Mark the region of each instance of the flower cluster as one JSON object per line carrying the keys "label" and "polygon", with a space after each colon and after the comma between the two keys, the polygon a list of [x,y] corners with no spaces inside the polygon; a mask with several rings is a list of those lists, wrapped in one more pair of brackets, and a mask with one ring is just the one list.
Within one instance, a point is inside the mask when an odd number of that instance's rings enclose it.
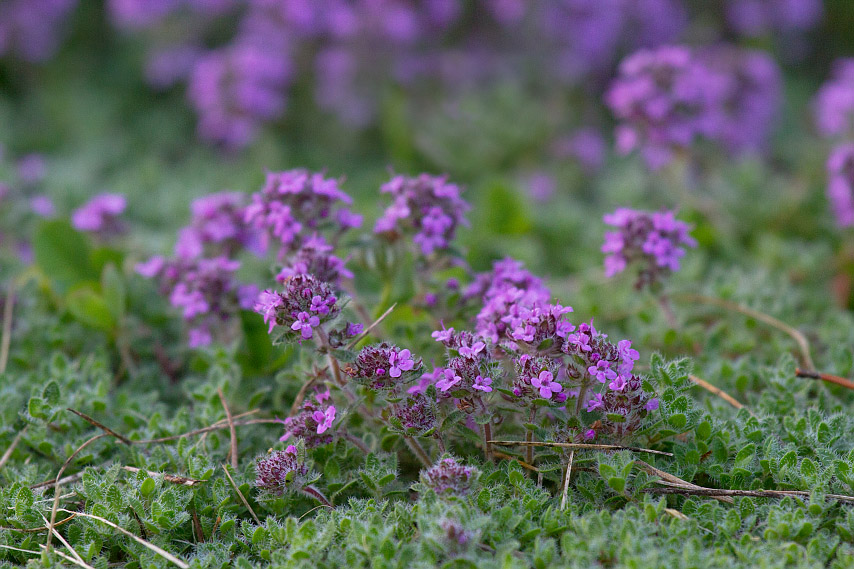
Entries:
{"label": "flower cluster", "polygon": [[473,467],[464,466],[451,457],[446,457],[421,473],[421,483],[428,488],[441,495],[450,495],[463,496],[469,493],[476,482],[480,474],[479,470]]}
{"label": "flower cluster", "polygon": [[281,283],[294,276],[302,274],[311,274],[323,281],[337,285],[340,285],[342,278],[353,279],[353,273],[346,268],[345,261],[332,254],[333,248],[321,236],[315,235],[306,239],[298,250],[288,257],[286,264],[276,276],[276,280]]}
{"label": "flower cluster", "polygon": [[834,149],[829,158],[827,164],[829,183],[828,181],[827,193],[835,214],[837,222],[841,227],[849,227],[854,226],[854,143],[846,143]]}
{"label": "flower cluster", "polygon": [[597,393],[587,404],[588,411],[599,411],[604,416],[600,423],[615,440],[620,441],[638,429],[649,413],[659,408],[659,400],[643,391],[641,379],[634,375],[628,374],[621,389],[617,390],[612,389],[602,394]]}
{"label": "flower cluster", "polygon": [[283,421],[286,431],[279,441],[285,441],[293,437],[304,440],[306,448],[312,448],[332,442],[332,435],[329,431],[335,420],[337,411],[331,400],[331,395],[328,389],[318,393],[312,398],[307,398],[301,410],[295,416],[287,418]]}
{"label": "flower cluster", "polygon": [[273,451],[268,455],[256,461],[256,486],[273,494],[280,496],[290,491],[300,491],[309,481],[310,473],[309,468],[304,459],[299,456],[299,452],[295,446],[291,445],[284,451]]}
{"label": "flower cluster", "polygon": [[467,224],[465,214],[470,208],[469,204],[461,199],[459,186],[447,182],[446,178],[422,174],[417,177],[411,178],[397,175],[381,187],[381,192],[392,194],[393,201],[375,225],[374,232],[396,237],[410,234],[424,256],[432,254],[435,250],[447,248],[455,236],[458,226]]}
{"label": "flower cluster", "polygon": [[97,195],[72,213],[72,223],[75,228],[81,231],[91,232],[103,237],[107,237],[121,233],[124,229],[119,217],[126,209],[126,198],[120,194],[105,193]]}
{"label": "flower cluster", "polygon": [[728,0],[726,6],[726,15],[728,23],[735,31],[746,36],[755,37],[777,31],[782,32],[793,32],[806,31],[815,26],[822,17],[823,9],[821,0]]}
{"label": "flower cluster", "polygon": [[299,341],[313,338],[315,330],[324,322],[334,318],[341,312],[337,297],[328,283],[321,281],[312,275],[300,275],[292,277],[284,282],[284,289],[281,293],[266,290],[261,293],[254,307],[255,311],[261,313],[271,333],[275,326],[285,327],[285,335],[296,337]]}
{"label": "flower cluster", "polygon": [[389,427],[392,431],[411,437],[425,437],[430,435],[438,428],[436,401],[422,393],[414,393],[403,400],[393,404],[388,417]]}
{"label": "flower cluster", "polygon": [[299,248],[303,241],[308,237],[307,233],[330,227],[340,232],[361,225],[361,217],[353,213],[346,207],[352,203],[351,198],[339,188],[339,181],[302,169],[281,172],[268,172],[265,185],[262,190],[252,196],[252,203],[245,208],[245,222],[260,232],[261,244],[265,251],[272,239],[280,244],[280,257]]}
{"label": "flower cluster", "polygon": [[854,137],[854,58],[840,59],[835,62],[831,79],[823,85],[817,94],[814,103],[815,121],[819,131],[822,135],[829,138],[838,137]]}
{"label": "flower cluster", "polygon": [[240,285],[235,280],[233,274],[240,266],[239,262],[224,257],[168,260],[161,257],[154,257],[149,260],[136,266],[137,272],[145,277],[158,279],[161,293],[168,298],[173,307],[178,308],[189,325],[189,345],[194,348],[212,343],[213,333],[219,323],[230,320],[241,309],[251,309],[259,290],[253,285]]}
{"label": "flower cluster", "polygon": [[204,196],[191,202],[191,221],[188,226],[180,230],[175,247],[176,256],[189,259],[204,256],[215,256],[220,255],[232,257],[244,249],[257,248],[257,236],[244,222],[244,214],[245,194],[237,192],[221,192]]}
{"label": "flower cluster", "polygon": [[384,342],[377,345],[366,346],[361,350],[352,364],[345,367],[343,371],[353,380],[375,391],[385,391],[396,390],[400,385],[411,382],[421,374],[422,359],[413,357],[409,349],[402,349]]}
{"label": "flower cluster", "polygon": [[687,224],[676,219],[673,211],[649,212],[620,208],[613,213],[605,215],[603,219],[606,224],[616,227],[617,231],[606,231],[602,252],[606,253],[605,264],[605,275],[610,277],[626,269],[629,264],[636,262],[639,266],[639,275],[635,286],[639,289],[656,284],[666,275],[679,269],[679,260],[685,253],[685,247],[694,247],[697,243],[689,234],[691,227]]}
{"label": "flower cluster", "polygon": [[43,61],[52,56],[60,43],[70,15],[77,6],[78,0],[6,0],[0,4],[0,57],[7,54],[12,54],[26,61]]}

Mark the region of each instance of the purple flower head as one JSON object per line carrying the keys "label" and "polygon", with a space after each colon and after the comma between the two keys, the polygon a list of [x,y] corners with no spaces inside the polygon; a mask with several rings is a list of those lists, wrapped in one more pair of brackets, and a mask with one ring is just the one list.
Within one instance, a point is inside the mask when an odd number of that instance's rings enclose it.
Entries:
{"label": "purple flower head", "polygon": [[115,235],[123,230],[118,218],[126,209],[126,200],[124,195],[104,193],[96,196],[72,213],[72,224],[78,230],[96,233],[102,236]]}
{"label": "purple flower head", "polygon": [[310,473],[308,466],[294,446],[290,446],[284,451],[274,451],[265,457],[258,459],[256,463],[256,475],[255,486],[279,497],[289,491],[298,491],[309,481]]}
{"label": "purple flower head", "polygon": [[276,281],[283,282],[289,278],[298,274],[312,274],[320,279],[333,284],[340,285],[342,278],[352,279],[354,275],[345,265],[345,261],[332,254],[332,246],[325,242],[322,237],[316,235],[305,240],[302,246],[294,254],[289,256],[287,264],[276,277]]}
{"label": "purple flower head", "polygon": [[222,255],[230,257],[247,248],[254,250],[258,248],[256,232],[244,223],[244,206],[247,195],[237,192],[223,192],[206,195],[191,202],[192,219],[189,226],[182,229],[175,247],[175,256],[192,259],[199,256]]}
{"label": "purple flower head", "polygon": [[601,383],[605,383],[609,381],[617,379],[617,373],[613,370],[611,368],[610,362],[600,358],[595,364],[588,367],[587,369],[588,373]]}
{"label": "purple flower head", "polygon": [[755,37],[774,32],[805,32],[817,24],[821,19],[823,12],[821,0],[728,0],[726,6],[726,15],[728,24],[737,32],[746,36]]}
{"label": "purple flower head", "polygon": [[336,417],[336,407],[332,405],[330,393],[326,390],[306,399],[301,410],[295,416],[286,418],[283,422],[286,430],[279,441],[284,441],[295,438],[304,440],[307,448],[312,448],[332,442],[332,436],[328,431],[332,426]]}
{"label": "purple flower head", "polygon": [[353,380],[374,390],[395,390],[403,384],[413,381],[420,375],[422,367],[422,359],[414,358],[409,349],[402,349],[384,342],[379,344],[364,347],[359,353],[354,362],[346,366],[343,371]]}
{"label": "purple flower head", "polygon": [[54,203],[47,195],[34,196],[30,201],[30,207],[33,212],[40,217],[49,218],[54,217],[56,211]]}
{"label": "purple flower head", "polygon": [[557,351],[567,336],[575,330],[575,326],[568,321],[565,315],[572,312],[572,308],[563,306],[559,304],[542,304],[538,303],[531,306],[517,304],[509,307],[509,313],[501,319],[506,325],[505,332],[510,341],[503,343],[509,347],[528,352],[542,352]]}
{"label": "purple flower head", "polygon": [[828,179],[827,194],[839,227],[849,227],[854,226],[854,143],[847,143],[839,146],[833,150],[827,162]]}
{"label": "purple flower head", "polygon": [[846,58],[835,62],[831,79],[824,84],[815,97],[814,106],[815,121],[819,131],[824,136],[830,138],[854,135],[854,58]]}
{"label": "purple flower head", "polygon": [[641,50],[630,56],[621,63],[618,76],[605,96],[607,103],[619,122],[616,135],[618,152],[626,154],[639,147],[650,169],[657,169],[669,163],[675,150],[689,147],[696,137],[716,138],[726,118],[725,104],[732,87],[731,77],[708,66],[686,46],[666,46],[653,50]]}
{"label": "purple flower head", "polygon": [[[304,229],[314,232],[324,229],[332,229],[340,232],[348,229],[351,225],[339,225],[336,216],[353,202],[351,198],[339,189],[339,181],[302,169],[281,172],[268,172],[265,185],[260,192],[253,194],[251,204],[245,208],[245,222],[261,233],[261,244],[265,249],[272,239],[280,244],[280,257],[287,253],[298,249],[308,236],[303,233]],[[303,255],[316,255],[330,253],[323,242],[316,237],[307,243],[311,250]],[[339,274],[343,263],[337,267]]]}
{"label": "purple flower head", "polygon": [[586,403],[588,411],[601,411],[603,415],[602,422],[603,428],[618,440],[622,440],[641,427],[648,414],[658,408],[658,400],[643,390],[641,378],[633,375],[619,377],[606,393],[598,393]]}
{"label": "purple flower head", "polygon": [[446,249],[453,240],[458,226],[467,224],[465,214],[470,208],[469,204],[460,198],[460,190],[458,186],[448,183],[446,177],[436,177],[422,174],[414,178],[396,176],[382,187],[380,192],[392,194],[392,203],[376,223],[374,231],[395,238],[404,235],[411,235],[423,255],[427,256],[439,249]]}
{"label": "purple flower head", "polygon": [[443,393],[447,393],[461,383],[462,377],[456,374],[456,372],[452,369],[443,369],[441,372],[442,376],[439,380],[435,382],[436,387]]}
{"label": "purple flower head", "polygon": [[259,296],[254,310],[263,315],[271,333],[275,326],[282,326],[299,333],[301,339],[313,338],[313,329],[334,318],[340,313],[340,307],[337,302],[337,297],[328,283],[319,280],[312,275],[297,275],[285,281],[283,292],[265,291]]}
{"label": "purple flower head", "polygon": [[392,405],[389,421],[391,430],[409,436],[423,437],[432,434],[438,426],[435,401],[431,400],[422,393],[415,393],[403,400]]}
{"label": "purple flower head", "polygon": [[492,392],[493,388],[491,386],[492,382],[491,378],[478,375],[473,382],[472,389],[481,391],[486,392]]}
{"label": "purple flower head", "polygon": [[47,60],[54,53],[61,43],[71,14],[78,4],[77,0],[6,0],[0,3],[0,57],[11,54],[27,62],[39,62]]}
{"label": "purple flower head", "polygon": [[476,482],[480,474],[479,470],[473,467],[467,467],[459,463],[452,457],[442,459],[433,466],[421,472],[421,484],[440,495],[448,495],[463,496],[469,493]]}
{"label": "purple flower head", "polygon": [[648,411],[653,411],[658,409],[659,407],[659,400],[656,398],[652,398],[647,401],[645,408]]}
{"label": "purple flower head", "polygon": [[349,337],[353,337],[357,336],[363,332],[363,325],[360,323],[348,323],[346,331],[346,335]]}
{"label": "purple flower head", "polygon": [[607,277],[611,277],[625,269],[629,264],[636,263],[639,267],[639,276],[635,285],[638,289],[658,283],[663,277],[679,269],[679,260],[685,253],[685,247],[694,247],[697,243],[689,234],[691,227],[687,224],[676,219],[673,211],[649,212],[620,208],[613,213],[605,215],[603,219],[606,224],[616,227],[617,231],[606,232],[602,251],[606,253],[605,264]]}

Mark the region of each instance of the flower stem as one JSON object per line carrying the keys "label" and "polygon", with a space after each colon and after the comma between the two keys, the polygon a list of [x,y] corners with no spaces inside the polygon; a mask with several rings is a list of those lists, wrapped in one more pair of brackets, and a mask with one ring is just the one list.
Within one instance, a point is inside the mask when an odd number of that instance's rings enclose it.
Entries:
{"label": "flower stem", "polygon": [[492,435],[491,424],[488,422],[483,424],[484,448],[486,460],[492,463],[493,459],[491,445]]}
{"label": "flower stem", "polygon": [[308,485],[300,489],[303,493],[318,500],[322,505],[330,507],[334,507],[332,503],[327,499],[323,493],[313,486]]}
{"label": "flower stem", "polygon": [[575,410],[576,415],[580,415],[581,411],[583,407],[584,401],[589,384],[589,383],[586,377],[582,382],[579,392]]}
{"label": "flower stem", "polygon": [[355,436],[348,433],[340,433],[339,436],[348,441],[361,450],[366,455],[372,453],[371,449],[359,438]]}
{"label": "flower stem", "polygon": [[671,306],[669,299],[666,294],[662,294],[658,299],[660,305],[663,313],[668,324],[674,330],[678,328],[678,322],[674,312]]}
{"label": "flower stem", "polygon": [[[532,445],[526,448],[526,462],[533,465],[533,457],[534,449]],[[534,424],[537,409],[533,406],[530,411],[529,418],[529,423]],[[529,429],[526,434],[526,442],[533,442],[533,432]]]}
{"label": "flower stem", "polygon": [[422,446],[417,440],[412,437],[408,436],[404,436],[404,439],[412,452],[416,455],[425,467],[430,467],[432,463],[431,459]]}

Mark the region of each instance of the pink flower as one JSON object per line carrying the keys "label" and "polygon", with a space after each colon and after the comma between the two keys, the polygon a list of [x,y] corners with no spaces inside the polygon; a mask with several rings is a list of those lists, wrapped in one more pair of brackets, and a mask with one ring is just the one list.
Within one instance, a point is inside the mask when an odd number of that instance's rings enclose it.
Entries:
{"label": "pink flower", "polygon": [[291,325],[291,329],[295,331],[300,331],[303,339],[310,339],[313,335],[312,328],[319,326],[320,322],[318,317],[309,315],[307,312],[300,312],[297,316],[297,320]]}
{"label": "pink flower", "polygon": [[331,405],[324,411],[316,410],[311,417],[318,423],[317,430],[317,434],[322,434],[331,427],[336,415],[336,407]]}
{"label": "pink flower", "polygon": [[462,380],[461,376],[456,375],[454,371],[450,369],[444,369],[442,373],[444,377],[435,383],[436,387],[440,389],[443,393],[448,391],[454,386],[460,383]]}
{"label": "pink flower", "polygon": [[408,371],[413,369],[415,363],[411,357],[411,353],[409,349],[404,349],[399,352],[392,352],[389,356],[389,360],[390,368],[389,375],[394,378],[400,377],[403,371]]}
{"label": "pink flower", "polygon": [[472,386],[473,389],[488,392],[494,391],[491,385],[493,380],[491,378],[478,375],[475,379]]}

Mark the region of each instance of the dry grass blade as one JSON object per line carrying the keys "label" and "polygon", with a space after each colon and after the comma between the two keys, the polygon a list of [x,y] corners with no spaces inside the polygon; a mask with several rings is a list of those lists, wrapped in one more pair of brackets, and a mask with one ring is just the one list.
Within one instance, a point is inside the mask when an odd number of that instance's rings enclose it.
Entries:
{"label": "dry grass blade", "polygon": [[535,441],[525,441],[489,440],[488,443],[509,446],[533,446],[562,448],[584,450],[627,450],[672,457],[672,453],[643,448],[617,445],[574,443],[563,443]]}
{"label": "dry grass blade", "polygon": [[710,383],[694,375],[689,375],[689,379],[694,383],[699,386],[718,396],[737,409],[747,408],[746,409],[753,417],[757,416],[748,408],[724,391]]}
{"label": "dry grass blade", "polygon": [[574,450],[572,450],[569,455],[562,487],[561,503],[560,506],[561,511],[565,510],[567,505],[568,497],[568,493],[569,483],[571,475],[572,467],[574,456]]}
{"label": "dry grass blade", "polygon": [[60,490],[61,486],[60,482],[62,474],[80,452],[90,444],[104,437],[108,436],[105,432],[91,438],[86,441],[71,454],[61,467],[54,481],[54,497],[51,512],[50,521],[48,525],[49,531],[46,542],[46,550],[50,551],[58,506],[61,495]]}
{"label": "dry grass blade", "polygon": [[378,318],[359,335],[346,346],[346,349],[351,349],[355,346],[364,338],[378,325],[396,308],[397,303],[394,303]]}
{"label": "dry grass blade", "polygon": [[[677,477],[674,475],[656,468],[649,464],[641,460],[636,460],[634,464],[650,475],[657,476],[661,479],[660,483],[671,485],[676,488],[685,489],[697,489],[701,487]],[[719,501],[732,504],[734,502],[732,498],[725,496],[716,496],[715,498]]]}
{"label": "dry grass blade", "polygon": [[540,471],[538,468],[518,458],[499,451],[493,451],[493,455],[498,458],[515,461],[524,468],[539,473]]}
{"label": "dry grass blade", "polygon": [[185,562],[155,545],[147,541],[142,539],[131,532],[104,518],[83,512],[73,512],[69,510],[62,509],[63,512],[72,513],[99,521],[106,524],[131,538],[145,547],[164,558],[182,569],[189,569],[189,565]]}
{"label": "dry grass blade", "polygon": [[25,425],[16,435],[12,442],[0,459],[0,469],[2,469],[8,461],[18,444],[19,444],[27,429],[28,425]]}
{"label": "dry grass blade", "polygon": [[671,296],[673,298],[693,302],[698,302],[712,305],[743,314],[776,328],[792,337],[799,346],[801,363],[810,370],[815,369],[808,340],[800,331],[772,316],[727,300],[703,295],[684,293]]}
{"label": "dry grass blade", "polygon": [[[95,569],[90,565],[86,564],[84,561],[76,559],[63,553],[63,552],[54,549],[54,553],[55,553],[66,560],[74,564],[87,569]],[[47,550],[46,546],[40,544],[40,548]]]}
{"label": "dry grass blade", "polygon": [[[174,435],[155,439],[141,440],[132,441],[133,444],[140,445],[154,444],[173,441],[210,432],[229,428],[229,424],[222,422],[218,422],[213,425],[178,435]],[[246,421],[235,421],[233,426],[241,426],[259,424],[266,424],[281,423],[281,421],[276,419],[254,419]]]}
{"label": "dry grass blade", "polygon": [[685,521],[689,520],[690,518],[682,512],[678,510],[670,508],[665,508],[664,511],[669,515],[675,518]]}
{"label": "dry grass blade", "polygon": [[796,376],[802,378],[818,379],[839,385],[850,389],[854,389],[854,382],[845,378],[829,374],[828,374],[806,370],[796,369]]}
{"label": "dry grass blade", "polygon": [[[38,533],[49,529],[51,528],[47,525],[40,527],[36,528],[24,528],[4,527],[0,526],[0,530],[17,532],[24,533]],[[68,517],[55,523],[54,528],[58,527],[68,522],[73,519],[76,515],[76,514]],[[47,524],[47,520],[45,520],[46,524]]]}
{"label": "dry grass blade", "polygon": [[[647,493],[658,494],[675,494],[686,495],[707,496],[715,498],[730,498],[734,496],[751,497],[782,498],[790,496],[795,497],[810,497],[811,493],[807,491],[781,490],[747,490],[707,488],[698,486],[692,487],[666,486],[665,487],[649,488],[642,490]],[[849,496],[834,494],[824,494],[825,498],[831,500],[836,500],[846,503],[854,504],[854,496]]]}
{"label": "dry grass blade", "polygon": [[262,525],[259,519],[241,491],[239,489],[232,477],[228,471],[227,467],[223,463],[222,467],[231,485],[257,524]]}
{"label": "dry grass blade", "polygon": [[2,332],[2,339],[0,339],[0,373],[4,373],[6,369],[8,361],[11,340],[13,313],[15,298],[15,283],[11,280],[4,305]]}
{"label": "dry grass blade", "polygon": [[135,473],[144,472],[150,476],[155,477],[155,476],[160,477],[167,482],[174,484],[189,486],[194,486],[203,482],[202,480],[195,479],[182,476],[139,469],[139,468],[128,466],[123,466],[122,469],[126,471]]}
{"label": "dry grass blade", "polygon": [[106,433],[118,439],[123,443],[127,445],[132,445],[133,443],[130,439],[116,432],[89,416],[72,408],[67,408],[67,410],[75,414],[94,426],[100,429]]}
{"label": "dry grass blade", "polygon": [[238,447],[236,430],[233,417],[221,388],[217,388],[217,392],[222,405],[225,411],[230,433],[230,455],[231,465],[234,470],[238,470]]}
{"label": "dry grass blade", "polygon": [[30,486],[30,489],[34,490],[36,489],[50,487],[54,486],[57,484],[61,485],[65,485],[76,481],[82,478],[83,473],[82,471],[65,477],[59,480],[53,479],[49,480]]}
{"label": "dry grass blade", "polygon": [[[74,558],[76,558],[81,566],[89,567],[92,569],[74,549],[63,537],[56,529],[54,524],[50,529],[60,542],[70,551]],[[48,522],[47,520],[43,515],[41,516],[47,526]]]}
{"label": "dry grass blade", "polygon": [[291,417],[295,416],[299,411],[304,401],[308,391],[311,386],[317,380],[316,376],[311,376],[303,385],[297,395],[291,408],[288,416]]}

